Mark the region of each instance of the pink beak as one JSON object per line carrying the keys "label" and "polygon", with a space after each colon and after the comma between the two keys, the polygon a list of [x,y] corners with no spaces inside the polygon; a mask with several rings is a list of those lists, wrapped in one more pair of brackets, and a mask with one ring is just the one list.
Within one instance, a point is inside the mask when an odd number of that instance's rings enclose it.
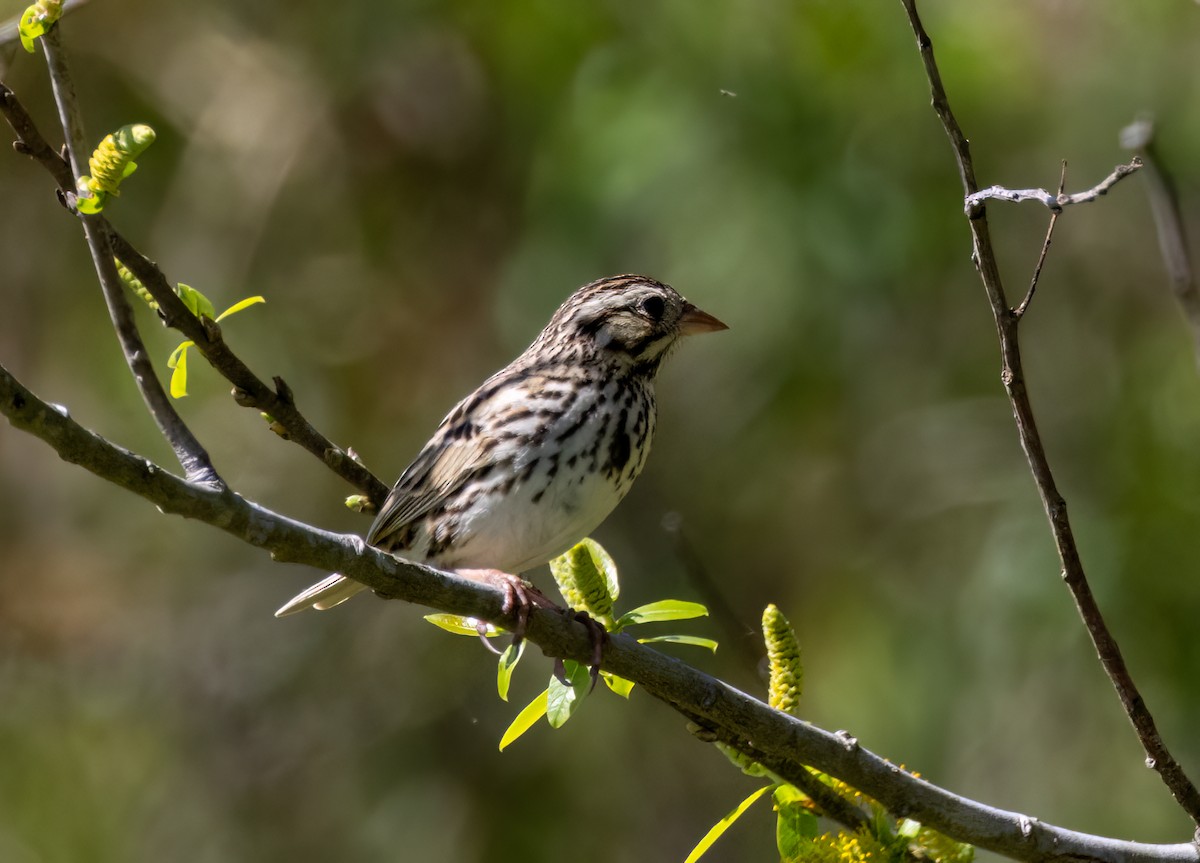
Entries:
{"label": "pink beak", "polygon": [[684,335],[689,335],[726,330],[728,326],[713,316],[699,309],[690,303],[686,303],[684,312],[679,321],[680,332]]}

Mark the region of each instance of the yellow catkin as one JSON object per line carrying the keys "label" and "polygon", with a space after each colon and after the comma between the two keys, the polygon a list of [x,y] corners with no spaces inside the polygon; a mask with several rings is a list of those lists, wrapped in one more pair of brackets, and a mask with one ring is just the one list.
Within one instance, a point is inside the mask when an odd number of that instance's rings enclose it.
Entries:
{"label": "yellow catkin", "polygon": [[118,260],[114,258],[118,274],[124,283],[148,305],[153,310],[158,310],[159,306],[150,293],[140,281],[132,273],[125,265]]}
{"label": "yellow catkin", "polygon": [[118,187],[130,162],[155,140],[156,135],[152,128],[143,124],[126,125],[112,134],[107,135],[89,158],[89,167],[91,174],[87,181],[87,186],[92,192],[119,195]]}
{"label": "yellow catkin", "polygon": [[763,612],[762,627],[770,664],[769,705],[778,710],[794,715],[798,714],[803,684],[803,674],[800,647],[793,630],[786,618],[774,604],[769,604]]}

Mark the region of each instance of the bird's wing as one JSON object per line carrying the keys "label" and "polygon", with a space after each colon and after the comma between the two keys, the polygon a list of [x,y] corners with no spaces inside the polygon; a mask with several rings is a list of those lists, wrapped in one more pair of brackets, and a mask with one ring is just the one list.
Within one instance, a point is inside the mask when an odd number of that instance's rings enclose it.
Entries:
{"label": "bird's wing", "polygon": [[496,408],[499,386],[491,386],[501,375],[496,375],[453,409],[440,425],[434,435],[402,475],[390,493],[367,536],[367,543],[383,547],[388,537],[404,530],[408,525],[439,507],[455,495],[485,467],[505,457],[500,451],[496,437],[484,430],[496,420],[488,417]]}

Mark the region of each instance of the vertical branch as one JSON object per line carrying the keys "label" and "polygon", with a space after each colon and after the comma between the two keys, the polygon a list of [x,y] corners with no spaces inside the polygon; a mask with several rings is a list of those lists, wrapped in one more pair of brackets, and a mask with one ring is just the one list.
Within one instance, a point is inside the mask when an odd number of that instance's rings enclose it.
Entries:
{"label": "vertical branch", "polygon": [[[1130,674],[1117,644],[1106,624],[1087,580],[1069,519],[1066,502],[1057,488],[1035,420],[1024,380],[1018,336],[1020,317],[1008,306],[988,228],[985,206],[978,202],[967,209],[973,244],[973,257],[992,310],[998,335],[1002,362],[1001,378],[1012,408],[1019,437],[1049,522],[1062,567],[1061,575],[1070,590],[1100,660],[1146,753],[1146,765],[1156,770],[1178,804],[1200,826],[1200,793],[1164,744],[1152,716]],[[951,109],[934,57],[931,41],[922,24],[914,0],[902,0],[930,83],[932,104],[951,143],[966,197],[979,191],[968,143]]]}
{"label": "vertical branch", "polygon": [[[176,411],[155,372],[137,328],[132,308],[124,292],[124,286],[116,270],[112,248],[111,231],[106,220],[98,215],[79,214],[93,262],[122,351],[147,408],[172,449],[189,480],[217,485],[222,484],[208,454]],[[76,179],[87,172],[86,160],[88,151],[85,132],[73,84],[59,39],[59,25],[55,24],[41,39],[47,61],[56,103],[68,148],[69,163]],[[72,192],[67,188],[68,199]]]}

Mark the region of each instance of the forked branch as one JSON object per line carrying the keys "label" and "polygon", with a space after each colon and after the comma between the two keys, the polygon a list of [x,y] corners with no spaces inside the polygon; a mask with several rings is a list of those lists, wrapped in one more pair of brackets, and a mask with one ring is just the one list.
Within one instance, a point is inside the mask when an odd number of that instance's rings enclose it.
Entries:
{"label": "forked branch", "polygon": [[1107,194],[1116,183],[1139,170],[1143,164],[1140,158],[1136,157],[1128,163],[1119,165],[1103,180],[1092,188],[1078,193],[1065,194],[1061,186],[1057,194],[1052,194],[1043,189],[1010,189],[997,185],[967,194],[965,198],[965,209],[968,216],[972,216],[988,199],[997,199],[1012,202],[1035,201],[1041,203],[1054,213],[1061,213],[1065,207],[1084,203],[1090,203]]}
{"label": "forked branch", "polygon": [[[272,387],[259,378],[224,342],[218,324],[196,318],[184,304],[160,268],[142,254],[101,215],[82,217],[85,227],[96,234],[92,255],[103,284],[102,268],[110,267],[114,255],[140,280],[157,303],[164,323],[191,340],[212,367],[232,384],[238,404],[268,413],[286,432],[288,438],[316,456],[379,507],[388,494],[388,487],[363,465],[319,432],[296,407],[290,388],[277,377]],[[135,346],[129,334],[140,342],[125,295],[105,288],[117,331],[127,355],[138,358],[135,377],[145,382],[141,389],[153,416],[182,459],[203,452],[201,445],[185,440],[191,433],[180,419],[176,424],[170,417],[179,417],[164,393],[161,401],[146,392],[162,391],[144,348]],[[60,198],[73,209],[76,170],[47,141],[14,93],[0,82],[0,111],[16,134],[15,150],[34,159],[51,174],[58,186]],[[64,83],[64,108],[67,116],[79,114],[64,63],[54,77]],[[43,39],[51,56],[62,58],[56,35],[61,21]],[[112,249],[106,265],[96,257],[106,240]],[[204,465],[203,459],[184,464],[185,473],[192,477],[190,463]],[[86,150],[80,150],[79,160],[86,159]]]}
{"label": "forked branch", "polygon": [[[1008,306],[983,207],[969,204],[979,191],[968,141],[951,109],[934,56],[932,43],[918,15],[916,0],[901,0],[915,36],[931,89],[932,104],[951,143],[965,195],[973,244],[973,257],[992,310],[999,339],[1002,364],[1001,378],[1013,411],[1020,440],[1048,519],[1062,567],[1062,577],[1070,590],[1100,660],[1145,751],[1147,765],[1155,769],[1177,802],[1195,823],[1200,826],[1200,793],[1166,746],[1090,590],[1069,520],[1066,503],[1057,487],[1035,421],[1024,378],[1018,336],[1019,315]],[[1137,167],[1136,159],[1095,188],[1105,190]]]}

